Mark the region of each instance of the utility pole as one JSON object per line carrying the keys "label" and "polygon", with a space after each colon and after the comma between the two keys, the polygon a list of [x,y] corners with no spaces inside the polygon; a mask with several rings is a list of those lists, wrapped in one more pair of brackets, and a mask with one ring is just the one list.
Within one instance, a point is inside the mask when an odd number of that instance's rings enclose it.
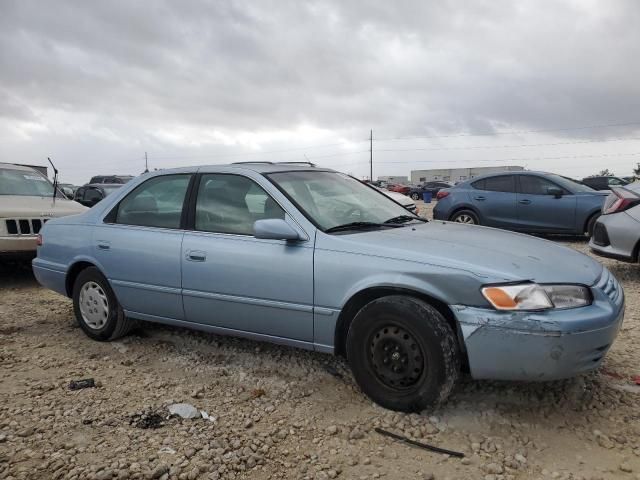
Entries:
{"label": "utility pole", "polygon": [[373,138],[373,134],[371,129],[370,134],[370,181],[373,182],[373,142],[372,144]]}
{"label": "utility pole", "polygon": [[144,173],[148,173],[149,172],[148,165],[148,158],[146,150],[145,152],[145,169]]}

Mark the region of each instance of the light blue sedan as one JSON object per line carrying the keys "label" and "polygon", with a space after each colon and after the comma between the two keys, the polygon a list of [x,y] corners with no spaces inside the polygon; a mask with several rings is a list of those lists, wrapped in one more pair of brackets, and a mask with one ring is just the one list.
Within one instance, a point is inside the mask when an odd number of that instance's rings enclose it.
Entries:
{"label": "light blue sedan", "polygon": [[34,271],[39,283],[73,299],[75,314],[83,331],[94,340],[109,341],[126,334],[138,319],[268,341],[345,356],[361,389],[381,406],[397,410],[417,411],[444,401],[464,368],[476,379],[547,380],[572,376],[598,367],[619,330],[624,314],[624,293],[613,275],[588,256],[548,241],[489,228],[421,219],[378,191],[344,174],[310,165],[253,163],[168,170],[142,175],[83,214],[49,221],[42,230]]}
{"label": "light blue sedan", "polygon": [[502,228],[530,233],[543,233],[581,235],[585,233],[591,235],[605,199],[609,192],[598,191],[568,178],[544,172],[517,171],[486,175],[475,178],[438,192],[438,202],[434,210],[434,219]]}

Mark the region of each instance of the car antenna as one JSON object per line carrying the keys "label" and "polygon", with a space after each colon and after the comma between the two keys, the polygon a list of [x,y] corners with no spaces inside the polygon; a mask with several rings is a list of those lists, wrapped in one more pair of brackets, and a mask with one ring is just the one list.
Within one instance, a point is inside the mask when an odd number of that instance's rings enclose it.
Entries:
{"label": "car antenna", "polygon": [[49,156],[47,158],[52,167],[54,171],[53,193],[53,203],[55,206],[56,195],[57,191],[58,177],[58,170],[55,166]]}

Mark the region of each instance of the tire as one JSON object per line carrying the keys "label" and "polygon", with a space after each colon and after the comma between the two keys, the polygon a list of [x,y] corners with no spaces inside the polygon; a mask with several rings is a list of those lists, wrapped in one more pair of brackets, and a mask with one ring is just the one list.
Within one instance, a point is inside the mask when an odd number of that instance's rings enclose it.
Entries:
{"label": "tire", "polygon": [[364,306],[357,314],[350,326],[346,342],[347,358],[356,381],[364,393],[379,405],[389,409],[408,412],[416,412],[439,405],[445,401],[454,387],[460,375],[460,354],[455,334],[443,316],[429,304],[414,297],[395,295],[375,300]]}
{"label": "tire", "polygon": [[123,310],[118,301],[106,278],[96,267],[89,267],[79,273],[73,287],[73,303],[75,316],[84,333],[91,338],[98,341],[108,341],[115,340],[128,334],[135,325],[134,321],[125,317]]}
{"label": "tire", "polygon": [[416,193],[413,193],[410,195],[411,199],[415,201],[420,199],[420,195]]}
{"label": "tire", "polygon": [[466,210],[461,210],[456,212],[451,216],[450,221],[458,223],[462,223],[472,225],[478,225],[480,224],[479,220],[477,216],[473,211],[464,209]]}
{"label": "tire", "polygon": [[592,236],[595,225],[601,214],[597,213],[592,215],[589,219],[587,223],[586,230],[585,234],[586,233],[587,237],[591,237]]}

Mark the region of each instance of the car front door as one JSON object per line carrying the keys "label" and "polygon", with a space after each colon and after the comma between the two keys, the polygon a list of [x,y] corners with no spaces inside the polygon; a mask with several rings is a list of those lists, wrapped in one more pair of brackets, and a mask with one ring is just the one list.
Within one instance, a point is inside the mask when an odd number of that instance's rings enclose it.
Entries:
{"label": "car front door", "polygon": [[515,179],[513,175],[501,175],[497,176],[484,178],[472,183],[473,190],[470,191],[471,201],[473,205],[480,213],[482,225],[504,228],[514,228],[517,223],[516,194]]}
{"label": "car front door", "polygon": [[184,232],[181,228],[185,198],[191,174],[170,174],[151,178],[138,186],[122,199],[105,218],[102,224],[96,226],[93,237],[94,254],[124,309],[133,316],[150,319],[163,318],[183,320],[184,316],[181,292],[181,245]]}
{"label": "car front door", "polygon": [[576,227],[576,196],[552,181],[537,175],[518,175],[519,187],[517,197],[517,204],[519,229],[526,231],[573,232]]}
{"label": "car front door", "polygon": [[257,334],[306,342],[313,342],[313,238],[298,242],[254,238],[253,225],[256,220],[272,218],[285,219],[294,229],[306,235],[273,197],[253,179],[241,175],[225,173],[204,173],[199,177],[191,230],[186,232],[182,247],[182,280],[185,315],[188,321],[218,327],[224,332]]}

